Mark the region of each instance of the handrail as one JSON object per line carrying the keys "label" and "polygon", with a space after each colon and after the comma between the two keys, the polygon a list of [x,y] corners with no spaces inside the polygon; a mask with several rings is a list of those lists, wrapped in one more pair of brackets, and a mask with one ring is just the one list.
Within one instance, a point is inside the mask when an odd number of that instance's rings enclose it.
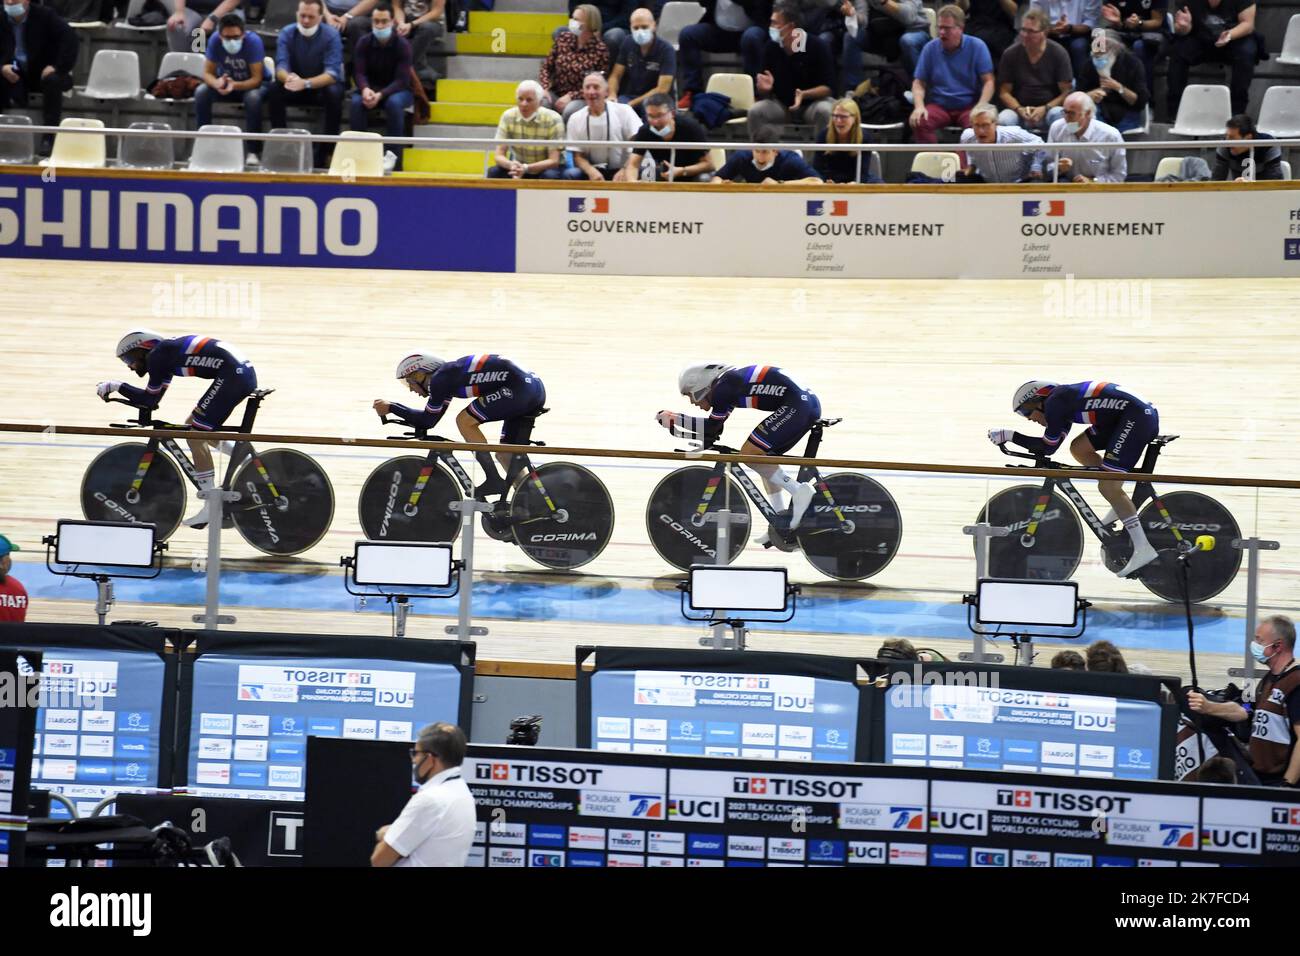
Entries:
{"label": "handrail", "polygon": [[[1104,474],[1075,468],[1051,469],[1030,467],[967,465],[784,456],[757,456],[696,451],[671,452],[527,445],[516,445],[321,436],[254,434],[238,432],[69,426],[0,422],[0,432],[52,435],[108,436],[141,439],[178,439],[208,441],[247,441],[259,444],[276,443],[327,446],[367,447],[524,454],[569,457],[636,459],[690,463],[725,461],[729,462],[804,465],[876,471],[911,472],[966,475],[1046,477],[1089,481]],[[1124,476],[1125,481],[1157,481],[1183,484],[1300,490],[1300,480],[1129,473]]]}

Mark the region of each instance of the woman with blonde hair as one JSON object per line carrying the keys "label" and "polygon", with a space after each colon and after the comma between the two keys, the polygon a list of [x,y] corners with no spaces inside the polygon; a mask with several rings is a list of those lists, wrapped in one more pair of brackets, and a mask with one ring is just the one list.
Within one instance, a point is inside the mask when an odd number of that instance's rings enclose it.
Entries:
{"label": "woman with blonde hair", "polygon": [[[859,153],[848,150],[819,150],[814,155],[813,166],[826,182],[841,183],[878,183],[883,181],[879,176],[871,171],[871,153],[862,153],[860,172],[858,162]],[[860,145],[870,140],[864,139],[861,123],[861,114],[857,103],[852,97],[845,97],[834,103],[829,124],[823,129],[819,127],[814,138],[816,142],[830,144],[853,144]]]}
{"label": "woman with blonde hair", "polygon": [[560,113],[566,122],[572,114],[586,105],[582,97],[582,84],[587,75],[597,72],[607,77],[610,65],[609,51],[602,38],[602,15],[596,6],[584,3],[574,8],[567,30],[556,34],[551,52],[542,63],[539,74],[539,81],[546,94],[544,105]]}

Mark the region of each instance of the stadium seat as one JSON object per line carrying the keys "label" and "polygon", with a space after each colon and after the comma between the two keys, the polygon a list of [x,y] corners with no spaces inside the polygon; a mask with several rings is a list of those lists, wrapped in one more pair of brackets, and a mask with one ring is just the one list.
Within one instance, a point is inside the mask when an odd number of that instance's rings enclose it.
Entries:
{"label": "stadium seat", "polygon": [[1176,135],[1195,137],[1215,136],[1220,137],[1224,134],[1227,120],[1232,116],[1229,87],[1222,85],[1188,85],[1180,101],[1175,122],[1170,132]]}
{"label": "stadium seat", "polygon": [[741,114],[727,121],[727,125],[743,124],[747,121],[747,112],[755,103],[753,79],[748,74],[738,73],[715,73],[708,78],[706,92],[719,94],[729,97],[732,110]]}
{"label": "stadium seat", "polygon": [[[120,166],[139,169],[171,169],[174,163],[174,142],[171,138],[132,136],[122,136],[118,154],[118,161]],[[128,128],[134,130],[168,130],[172,128],[169,124],[160,122],[132,122]]]}
{"label": "stadium seat", "polygon": [[935,9],[927,6],[922,8],[929,25],[929,34],[932,39],[938,37],[937,28],[937,14]]}
{"label": "stadium seat", "polygon": [[29,129],[32,125],[31,118],[21,114],[0,114],[0,164],[30,164],[34,157],[34,135]]}
{"label": "stadium seat", "polygon": [[878,151],[871,151],[867,158],[868,166],[868,171],[883,180],[883,161],[882,154]]}
{"label": "stadium seat", "polygon": [[[42,161],[42,165],[57,167],[88,168],[103,168],[106,164],[106,137],[102,135],[59,133],[55,137],[52,151],[48,160]],[[81,128],[104,129],[104,124],[101,120],[75,117],[66,117],[60,124],[60,128]]]}
{"label": "stadium seat", "polygon": [[[125,17],[114,23],[114,28],[145,32],[161,31],[166,29],[166,23],[145,27],[132,25],[129,21],[143,12],[146,0],[129,0]],[[174,12],[174,0],[160,0],[169,16]]]}
{"label": "stadium seat", "polygon": [[1256,127],[1260,131],[1282,139],[1300,137],[1300,87],[1292,86],[1271,86],[1264,94]]}
{"label": "stadium seat", "polygon": [[1122,136],[1127,137],[1134,137],[1147,134],[1149,130],[1152,119],[1152,112],[1149,103],[1144,109],[1142,121],[1139,126],[1122,131]]}
{"label": "stadium seat", "polygon": [[261,37],[276,37],[282,28],[296,21],[296,15],[298,0],[268,0],[263,22],[254,29]]}
{"label": "stadium seat", "polygon": [[917,153],[914,158],[911,171],[936,179],[951,179],[960,167],[960,154],[953,152],[926,151]]}
{"label": "stadium seat", "polygon": [[697,2],[683,2],[683,0],[671,0],[663,6],[658,22],[657,31],[659,37],[677,49],[679,45],[679,37],[682,29],[700,21],[706,9]]}
{"label": "stadium seat", "polygon": [[270,134],[282,135],[286,139],[263,141],[263,150],[261,158],[261,167],[264,172],[287,174],[301,174],[311,172],[311,145],[308,141],[287,138],[310,135],[309,130],[298,128],[278,128],[270,130]]}
{"label": "stadium seat", "polygon": [[328,174],[334,176],[384,176],[384,162],[382,138],[378,133],[354,131],[346,131],[341,134],[345,140],[355,140],[355,142],[339,142],[335,147]]}
{"label": "stadium seat", "polygon": [[1292,171],[1289,161],[1283,160],[1281,162],[1281,166],[1284,180],[1290,181],[1292,178]]}
{"label": "stadium seat", "polygon": [[1283,43],[1281,52],[1276,60],[1280,63],[1300,66],[1300,14],[1296,14],[1290,18]]}
{"label": "stadium seat", "polygon": [[1158,182],[1163,176],[1170,175],[1177,175],[1180,173],[1183,157],[1169,156],[1162,157],[1158,164],[1155,172],[1154,179]]}
{"label": "stadium seat", "polygon": [[86,85],[81,92],[87,97],[104,100],[136,99],[142,95],[138,54],[133,51],[102,49],[94,55]]}
{"label": "stadium seat", "polygon": [[[196,138],[187,167],[189,171],[226,173],[243,171],[244,167],[243,139],[238,138],[222,139]],[[208,124],[200,127],[199,132],[208,132],[243,133],[239,126]]]}
{"label": "stadium seat", "polygon": [[163,57],[158,69],[158,77],[164,77],[171,73],[182,70],[201,79],[204,75],[205,54],[193,52],[168,52]]}

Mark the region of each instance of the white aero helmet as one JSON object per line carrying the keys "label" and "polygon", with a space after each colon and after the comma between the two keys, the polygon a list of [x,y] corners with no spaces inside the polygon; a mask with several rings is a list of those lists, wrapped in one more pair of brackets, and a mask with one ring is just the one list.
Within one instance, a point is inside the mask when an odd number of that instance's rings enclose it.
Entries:
{"label": "white aero helmet", "polygon": [[427,372],[432,373],[445,363],[442,359],[427,353],[413,353],[402,358],[396,368],[396,378],[402,380],[417,372]]}
{"label": "white aero helmet", "polygon": [[679,374],[679,392],[698,402],[704,398],[718,378],[734,367],[726,365],[709,363],[693,365],[688,367]]}
{"label": "white aero helmet", "polygon": [[162,334],[148,329],[137,329],[126,334],[119,342],[116,348],[116,357],[124,360],[129,353],[137,348],[151,349],[167,337]]}
{"label": "white aero helmet", "polygon": [[1054,389],[1058,387],[1058,383],[1044,380],[1034,380],[1025,383],[1016,390],[1013,401],[1013,411],[1027,418],[1029,416],[1024,407],[1031,402],[1045,400]]}

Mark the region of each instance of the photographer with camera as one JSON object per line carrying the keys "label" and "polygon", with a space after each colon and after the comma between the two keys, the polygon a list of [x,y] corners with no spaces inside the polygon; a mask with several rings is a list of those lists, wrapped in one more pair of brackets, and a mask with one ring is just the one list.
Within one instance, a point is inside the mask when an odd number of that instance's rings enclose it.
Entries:
{"label": "photographer with camera", "polygon": [[1257,628],[1250,650],[1257,661],[1267,666],[1269,672],[1252,686],[1248,685],[1243,694],[1242,703],[1213,701],[1198,691],[1188,691],[1188,705],[1193,711],[1234,723],[1253,718],[1249,748],[1251,764],[1262,785],[1295,787],[1300,781],[1300,748],[1295,745],[1300,736],[1300,669],[1294,655],[1296,626],[1287,616],[1275,615],[1262,619]]}

